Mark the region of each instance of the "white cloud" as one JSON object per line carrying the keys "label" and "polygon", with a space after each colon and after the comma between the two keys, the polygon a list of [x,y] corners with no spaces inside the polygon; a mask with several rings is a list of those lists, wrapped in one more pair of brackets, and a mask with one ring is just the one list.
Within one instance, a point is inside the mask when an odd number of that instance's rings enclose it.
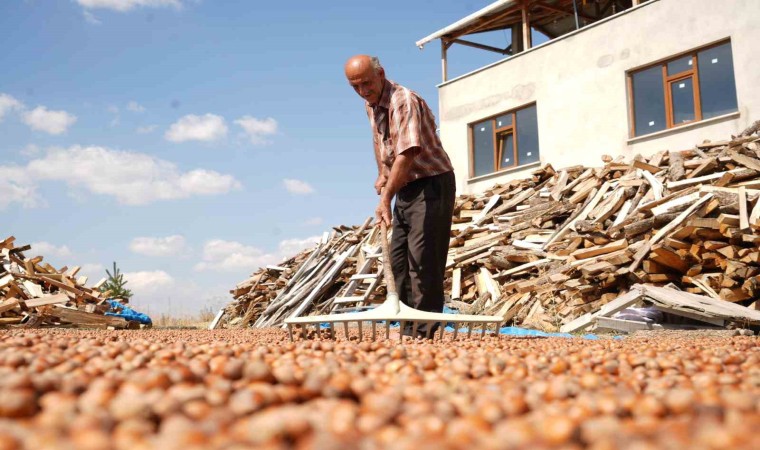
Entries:
{"label": "white cloud", "polygon": [[142,134],[147,134],[152,132],[156,130],[157,126],[158,125],[148,125],[146,126],[142,126],[137,128],[137,133]]}
{"label": "white cloud", "polygon": [[283,257],[291,257],[297,254],[302,250],[314,247],[321,239],[321,236],[314,236],[303,239],[289,239],[281,241],[278,248],[280,253]]}
{"label": "white cloud", "polygon": [[83,275],[88,276],[88,286],[98,282],[102,278],[107,276],[105,272],[105,268],[102,264],[94,263],[86,263],[81,266],[80,272],[79,270],[78,275],[79,276]]}
{"label": "white cloud", "polygon": [[7,94],[0,93],[0,121],[2,121],[6,113],[12,110],[19,110],[23,109],[24,105],[19,101],[13,97]]}
{"label": "white cloud", "polygon": [[292,257],[302,250],[313,247],[322,237],[314,236],[303,239],[288,239],[280,242],[276,253],[268,253],[256,247],[246,245],[239,242],[217,239],[206,242],[203,251],[202,261],[195,265],[195,271],[211,271],[228,272],[241,271],[250,272],[267,265],[277,264],[286,258]]}
{"label": "white cloud", "polygon": [[202,116],[192,115],[186,115],[173,124],[165,134],[166,139],[173,142],[181,142],[193,140],[209,142],[224,138],[227,134],[228,130],[223,117],[208,113]]}
{"label": "white cloud", "polygon": [[36,187],[26,174],[25,168],[16,166],[0,166],[0,210],[4,209],[12,203],[17,203],[26,208],[30,208],[38,206],[44,203],[36,191]]}
{"label": "white cloud", "polygon": [[151,7],[155,8],[162,7],[169,7],[182,8],[182,0],[76,0],[78,4],[85,8],[94,9],[108,9],[120,12],[126,12],[138,7]]}
{"label": "white cloud", "polygon": [[242,127],[245,133],[254,145],[259,145],[268,143],[265,137],[276,133],[278,125],[275,119],[270,117],[262,120],[246,115],[235,121],[235,123]]}
{"label": "white cloud", "polygon": [[53,148],[43,158],[33,159],[21,173],[27,177],[22,179],[62,181],[73,187],[81,187],[92,193],[113,196],[122,204],[137,205],[146,204],[154,201],[184,198],[196,195],[217,195],[241,188],[241,184],[233,176],[203,169],[197,169],[182,173],[173,163],[146,154],[114,150],[103,147],[89,147],[74,146],[67,148]]}
{"label": "white cloud", "polygon": [[30,127],[35,130],[42,131],[50,134],[57,135],[64,133],[72,125],[77,121],[77,117],[64,111],[52,111],[43,106],[40,106],[30,111],[23,113],[23,121]]}
{"label": "white cloud", "polygon": [[28,144],[27,146],[20,150],[20,154],[23,156],[28,157],[33,157],[39,154],[41,150],[40,147],[35,144]]}
{"label": "white cloud", "polygon": [[83,13],[86,22],[87,22],[94,25],[101,25],[102,23],[96,16],[89,11],[85,10]]}
{"label": "white cloud", "polygon": [[179,234],[165,237],[140,237],[134,238],[130,244],[130,250],[135,253],[150,256],[173,256],[182,252],[186,246],[185,238]]}
{"label": "white cloud", "polygon": [[249,271],[265,265],[276,263],[280,259],[277,255],[266,253],[260,249],[252,246],[248,246],[238,242],[216,239],[207,242],[204,246],[203,251],[202,261],[195,265],[195,270],[200,271],[235,271],[242,270]]}
{"label": "white cloud", "polygon": [[320,217],[313,217],[311,218],[310,218],[305,221],[305,225],[314,226],[320,225],[323,223],[323,219]]}
{"label": "white cloud", "polygon": [[307,182],[295,179],[284,179],[283,183],[287,191],[291,193],[301,195],[310,194],[314,192],[314,188],[309,184]]}
{"label": "white cloud", "polygon": [[127,109],[130,111],[140,113],[144,112],[147,109],[135,101],[130,101],[127,106]]}
{"label": "white cloud", "polygon": [[38,242],[31,243],[31,252],[36,255],[40,255],[44,257],[54,257],[63,258],[70,257],[72,254],[71,250],[65,245],[61,246],[56,246],[53,244],[43,241]]}
{"label": "white cloud", "polygon": [[135,295],[154,292],[164,287],[174,284],[174,280],[173,277],[163,270],[157,270],[153,271],[124,272],[124,277],[127,281],[126,288],[132,290]]}

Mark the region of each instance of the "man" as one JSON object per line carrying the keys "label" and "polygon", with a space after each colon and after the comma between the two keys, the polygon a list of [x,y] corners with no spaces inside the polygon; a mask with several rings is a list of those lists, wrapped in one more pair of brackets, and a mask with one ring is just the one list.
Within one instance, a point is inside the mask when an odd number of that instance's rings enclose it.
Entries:
{"label": "man", "polygon": [[[377,221],[393,227],[391,247],[391,263],[399,296],[404,303],[422,311],[441,312],[443,308],[443,283],[455,196],[455,180],[452,165],[436,134],[435,118],[424,100],[414,92],[387,79],[377,57],[358,55],[349,59],[345,66],[345,74],[352,87],[366,102],[365,106],[371,126],[378,173],[375,188],[381,199],[376,211]],[[425,336],[428,331],[424,325],[418,328],[418,335]],[[391,216],[391,201],[395,195],[395,205]],[[401,331],[410,336],[412,327]]]}

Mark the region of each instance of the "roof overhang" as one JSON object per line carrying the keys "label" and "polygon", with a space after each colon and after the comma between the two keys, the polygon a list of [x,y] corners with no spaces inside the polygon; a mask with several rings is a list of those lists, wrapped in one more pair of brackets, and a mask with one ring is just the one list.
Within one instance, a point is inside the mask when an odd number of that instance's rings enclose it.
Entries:
{"label": "roof overhang", "polygon": [[472,25],[482,20],[500,13],[520,3],[516,0],[499,0],[476,12],[442,29],[437,31],[422,39],[415,43],[419,48],[423,48],[425,44],[448,35],[457,35],[466,34],[466,30],[470,29]]}

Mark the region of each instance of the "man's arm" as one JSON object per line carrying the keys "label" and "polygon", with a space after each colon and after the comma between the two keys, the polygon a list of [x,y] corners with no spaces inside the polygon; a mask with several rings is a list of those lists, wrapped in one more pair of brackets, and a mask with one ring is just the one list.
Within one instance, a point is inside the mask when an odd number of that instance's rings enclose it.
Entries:
{"label": "man's arm", "polygon": [[377,139],[377,135],[373,135],[373,141],[374,151],[378,172],[378,176],[375,183],[375,188],[378,195],[380,195],[382,189],[385,185],[389,176],[389,172],[386,165],[382,161],[382,157],[381,153],[380,146]]}
{"label": "man's arm", "polygon": [[382,191],[380,204],[376,210],[376,219],[379,224],[382,219],[389,228],[392,220],[391,207],[391,201],[396,194],[409,180],[410,171],[416,156],[421,149],[418,147],[411,147],[401,153],[396,157],[387,180],[385,187]]}

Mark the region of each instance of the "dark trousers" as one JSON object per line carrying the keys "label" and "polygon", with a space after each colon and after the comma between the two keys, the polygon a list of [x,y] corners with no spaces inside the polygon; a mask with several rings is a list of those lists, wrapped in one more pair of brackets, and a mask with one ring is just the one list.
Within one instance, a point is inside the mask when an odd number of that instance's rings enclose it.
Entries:
{"label": "dark trousers", "polygon": [[448,172],[434,176],[418,179],[406,185],[397,194],[394,209],[392,244],[390,249],[393,272],[400,300],[411,307],[425,311],[442,312],[444,300],[443,284],[456,190],[454,172]]}

